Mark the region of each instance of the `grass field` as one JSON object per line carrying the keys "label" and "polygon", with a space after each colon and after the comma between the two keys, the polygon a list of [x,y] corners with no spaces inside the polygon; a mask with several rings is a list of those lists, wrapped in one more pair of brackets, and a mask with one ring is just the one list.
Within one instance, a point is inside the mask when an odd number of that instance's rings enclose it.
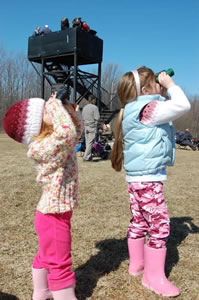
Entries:
{"label": "grass field", "polygon": [[[76,293],[79,300],[91,299],[138,300],[154,300],[163,298],[144,288],[141,284],[141,276],[135,278],[128,275],[128,254],[126,240],[126,233],[130,218],[127,188],[124,178],[124,172],[117,173],[111,169],[110,161],[98,161],[84,164],[78,156],[80,177],[79,198],[79,208],[74,211],[72,222],[72,247],[73,267],[77,277]],[[26,158],[26,147],[15,142],[1,134],[0,139],[0,221],[0,242],[1,246],[0,267],[0,299],[9,300],[30,300],[32,295],[31,266],[33,258],[37,250],[37,239],[33,225],[35,209],[40,196],[40,190],[35,181],[36,174],[33,163]],[[168,180],[165,184],[165,192],[171,220],[171,234],[168,244],[168,248],[166,268],[166,273],[170,280],[181,289],[181,295],[176,299],[183,300],[199,300],[199,151],[177,150],[176,165],[168,170]]]}

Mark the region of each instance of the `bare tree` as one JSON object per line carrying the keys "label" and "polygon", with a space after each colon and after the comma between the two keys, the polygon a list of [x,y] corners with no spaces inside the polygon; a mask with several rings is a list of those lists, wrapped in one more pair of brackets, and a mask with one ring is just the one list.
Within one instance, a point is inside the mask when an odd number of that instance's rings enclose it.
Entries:
{"label": "bare tree", "polygon": [[119,101],[117,95],[117,86],[120,76],[121,78],[122,73],[118,64],[108,63],[104,68],[102,76],[102,84],[101,82],[102,88],[102,99],[104,103],[108,104],[110,110],[114,110],[118,108],[120,106]]}
{"label": "bare tree", "polygon": [[195,135],[199,134],[199,96],[193,96],[195,97],[190,97],[191,109],[191,110],[181,117],[174,122],[174,126],[176,131],[179,130],[183,131],[187,128],[189,128],[193,136],[197,136]]}
{"label": "bare tree", "polygon": [[121,71],[118,64],[108,63],[104,68],[102,78],[102,84],[103,88],[104,88],[110,93],[116,93],[117,86],[119,79],[121,76]]}
{"label": "bare tree", "polygon": [[40,79],[24,54],[19,54],[14,56],[6,53],[3,48],[0,48],[0,129],[2,126],[2,120],[5,113],[9,106],[20,100],[25,99],[32,97],[39,97],[41,94],[41,79]]}
{"label": "bare tree", "polygon": [[[5,113],[9,106],[20,100],[32,97],[41,97],[41,79],[35,71],[25,55],[21,54],[11,55],[5,51],[3,47],[0,47],[0,129],[2,126],[2,120]],[[108,106],[110,110],[116,110],[119,106],[119,101],[117,95],[117,86],[119,79],[122,74],[118,64],[108,63],[104,68],[101,81],[102,91],[101,90],[102,101]],[[175,130],[184,130],[188,127],[195,137],[199,132],[199,95],[195,96],[190,98],[192,106],[190,111],[179,119],[174,122]],[[45,99],[48,99],[51,89],[48,83],[45,83]]]}

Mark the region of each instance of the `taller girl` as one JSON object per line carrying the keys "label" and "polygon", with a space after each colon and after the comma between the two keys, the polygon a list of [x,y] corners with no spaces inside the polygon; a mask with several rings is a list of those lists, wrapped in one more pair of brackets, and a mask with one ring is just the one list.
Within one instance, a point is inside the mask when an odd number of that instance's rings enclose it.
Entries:
{"label": "taller girl", "polygon": [[[123,159],[126,173],[126,180],[128,183],[128,192],[130,196],[130,208],[132,216],[128,229],[129,269],[129,273],[134,276],[138,275],[144,270],[142,281],[143,285],[157,293],[167,297],[176,296],[180,293],[179,289],[167,280],[164,272],[166,253],[166,244],[170,230],[168,211],[163,194],[163,185],[162,181],[167,179],[166,167],[173,165],[175,157],[175,143],[173,127],[171,122],[181,116],[190,109],[190,103],[181,88],[175,84],[171,77],[164,72],[161,72],[158,77],[159,83],[156,83],[156,78],[154,73],[150,68],[142,67],[138,69],[128,72],[122,76],[118,84],[117,92],[121,103],[121,108],[116,127],[115,136],[115,140],[111,157],[112,167],[117,171],[121,171]],[[167,90],[168,101],[163,95]],[[148,234],[148,238],[145,245],[146,234]]]}

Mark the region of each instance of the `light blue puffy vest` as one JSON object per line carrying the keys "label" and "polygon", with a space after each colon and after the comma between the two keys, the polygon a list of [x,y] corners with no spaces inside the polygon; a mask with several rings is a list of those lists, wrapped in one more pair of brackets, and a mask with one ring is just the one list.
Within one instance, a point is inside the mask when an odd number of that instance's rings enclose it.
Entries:
{"label": "light blue puffy vest", "polygon": [[123,140],[124,169],[125,169],[127,175],[136,176],[152,174],[168,166],[173,165],[175,157],[175,145],[174,132],[172,123],[166,123],[162,125],[154,126],[145,125],[139,121],[139,116],[141,111],[145,105],[155,100],[164,101],[167,99],[159,95],[145,95],[137,97],[134,101],[129,103],[125,106],[122,124]]}

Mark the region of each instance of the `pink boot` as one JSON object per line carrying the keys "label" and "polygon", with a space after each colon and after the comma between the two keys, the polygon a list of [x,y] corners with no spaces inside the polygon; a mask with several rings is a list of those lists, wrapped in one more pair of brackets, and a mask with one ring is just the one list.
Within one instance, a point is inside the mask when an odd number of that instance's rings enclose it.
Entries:
{"label": "pink boot", "polygon": [[67,288],[55,291],[52,291],[53,299],[56,300],[77,300],[76,295],[75,297],[74,285],[72,285],[68,287]]}
{"label": "pink boot", "polygon": [[136,239],[128,238],[128,242],[129,260],[129,274],[133,276],[136,276],[140,274],[144,269],[144,244],[145,238]]}
{"label": "pink boot", "polygon": [[47,269],[37,269],[33,268],[32,270],[33,288],[34,286],[33,296],[33,300],[45,300],[49,298],[52,298],[52,294],[49,289],[48,287],[48,283],[47,279],[48,271]]}
{"label": "pink boot", "polygon": [[158,294],[163,295],[161,296],[171,297],[178,296],[180,293],[179,289],[170,282],[168,280],[165,275],[164,269],[165,265],[166,252],[166,248],[156,249],[146,246],[145,245],[144,254],[144,262],[145,260],[144,268],[144,272],[142,280],[142,283],[144,287],[148,288]]}

